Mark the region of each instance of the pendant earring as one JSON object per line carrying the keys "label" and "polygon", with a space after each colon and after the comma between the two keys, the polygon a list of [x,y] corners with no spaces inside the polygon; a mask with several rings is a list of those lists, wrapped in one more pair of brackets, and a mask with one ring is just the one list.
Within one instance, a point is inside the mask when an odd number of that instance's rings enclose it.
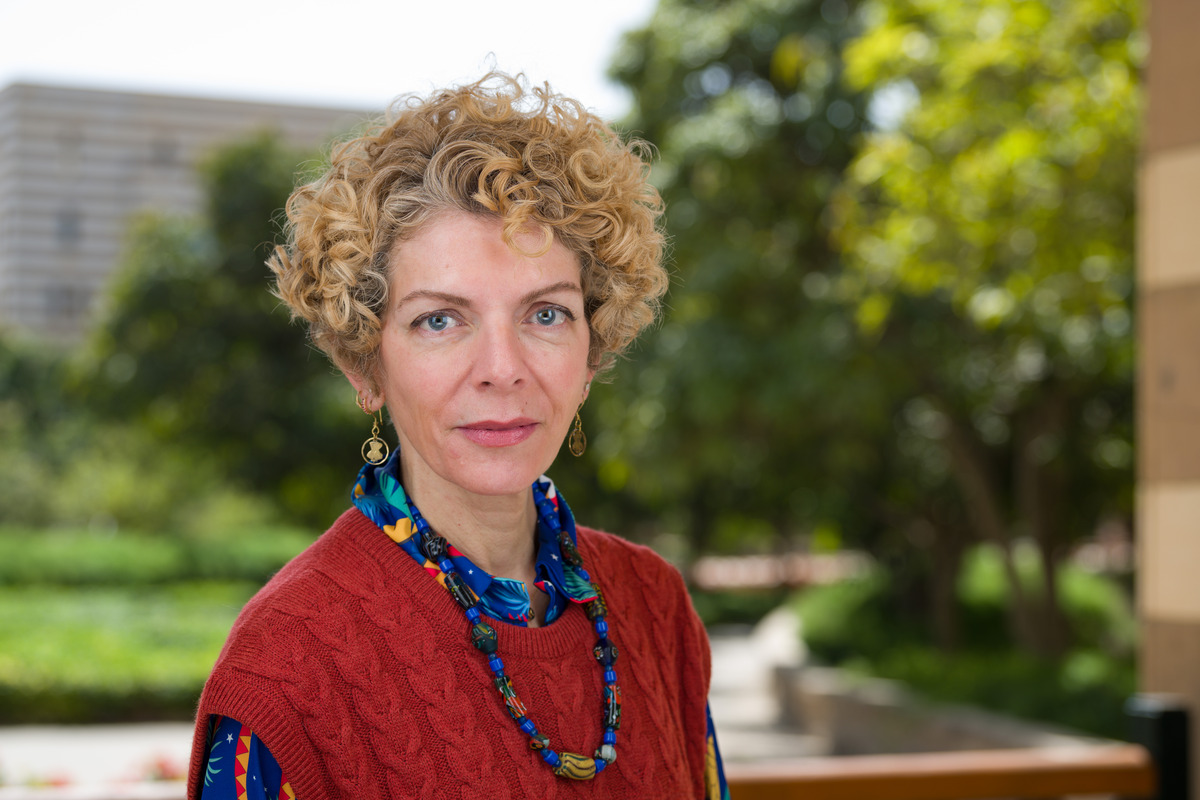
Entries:
{"label": "pendant earring", "polygon": [[582,456],[586,449],[587,440],[583,430],[581,418],[579,412],[577,411],[573,427],[568,437],[568,450],[576,457]]}
{"label": "pendant earring", "polygon": [[[380,409],[373,419],[371,436],[364,442],[360,451],[365,462],[373,466],[379,466],[387,460],[390,450],[388,443],[379,436],[382,419],[382,410]],[[366,398],[359,394],[358,399],[358,406],[366,413],[370,414]]]}

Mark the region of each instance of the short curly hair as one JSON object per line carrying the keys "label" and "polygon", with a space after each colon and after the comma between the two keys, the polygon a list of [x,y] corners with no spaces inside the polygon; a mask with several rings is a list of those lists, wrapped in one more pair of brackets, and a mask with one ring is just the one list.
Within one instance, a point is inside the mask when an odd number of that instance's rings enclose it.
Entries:
{"label": "short curly hair", "polygon": [[[639,139],[625,139],[576,101],[553,93],[547,84],[529,89],[522,78],[492,72],[475,83],[422,96],[403,96],[364,134],[334,146],[324,175],[294,190],[287,204],[287,244],[277,247],[267,263],[276,276],[275,291],[297,317],[307,321],[312,341],[342,370],[377,385],[377,356],[388,295],[388,269],[394,248],[443,211],[460,210],[499,218],[507,245],[531,257],[546,252],[556,239],[579,258],[586,316],[590,332],[589,366],[601,373],[655,317],[669,281],[663,265],[662,200],[648,180],[650,147]],[[519,233],[530,228],[543,231],[542,245],[532,253],[515,246]]]}

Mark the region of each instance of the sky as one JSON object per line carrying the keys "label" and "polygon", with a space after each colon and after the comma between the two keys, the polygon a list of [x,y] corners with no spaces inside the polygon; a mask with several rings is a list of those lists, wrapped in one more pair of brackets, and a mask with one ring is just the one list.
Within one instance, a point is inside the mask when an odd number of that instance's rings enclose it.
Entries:
{"label": "sky", "polygon": [[453,0],[349,0],[318,2],[305,0],[219,0],[175,4],[154,0],[117,0],[106,4],[88,0],[0,0],[0,88],[16,82],[304,104],[342,106],[358,110],[380,110],[398,94],[428,90],[471,80],[493,66],[508,72],[524,71],[533,82],[549,81],[555,90],[574,97],[603,116],[617,119],[630,108],[627,93],[604,77],[622,32],[646,24],[656,0],[607,0],[602,4],[573,3],[562,0]]}

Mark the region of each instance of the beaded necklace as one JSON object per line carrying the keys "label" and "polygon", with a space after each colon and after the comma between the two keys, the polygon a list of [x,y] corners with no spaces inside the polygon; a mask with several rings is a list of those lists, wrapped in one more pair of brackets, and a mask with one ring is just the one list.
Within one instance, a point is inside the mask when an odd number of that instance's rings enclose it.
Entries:
{"label": "beaded necklace", "polygon": [[599,638],[592,652],[603,671],[604,731],[601,744],[591,758],[575,753],[552,750],[549,738],[539,732],[516,693],[511,677],[506,674],[503,661],[498,654],[497,631],[482,619],[477,596],[457,572],[450,558],[447,541],[432,530],[410,498],[408,508],[420,551],[443,572],[445,588],[463,610],[469,624],[472,644],[486,657],[493,674],[493,681],[510,717],[530,738],[530,745],[552,769],[556,776],[576,780],[589,780],[616,760],[616,731],[620,728],[621,698],[614,668],[618,650],[608,637],[607,607],[600,589],[583,567],[583,560],[568,532],[562,529],[556,508],[535,481],[532,490],[540,520],[556,535],[564,562],[573,567],[584,581],[589,581],[597,596],[586,603],[585,610]]}

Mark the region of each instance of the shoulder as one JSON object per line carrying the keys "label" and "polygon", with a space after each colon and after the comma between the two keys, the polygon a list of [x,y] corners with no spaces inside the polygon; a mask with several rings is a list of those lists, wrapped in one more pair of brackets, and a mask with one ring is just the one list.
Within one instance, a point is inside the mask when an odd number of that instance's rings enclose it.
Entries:
{"label": "shoulder", "polygon": [[391,554],[390,550],[375,551],[376,539],[386,539],[365,516],[353,508],[344,514],[312,544],[294,558],[254,595],[241,611],[227,641],[223,656],[239,650],[257,652],[291,638],[307,639],[316,621],[336,622],[360,606],[346,601],[355,597],[365,599],[385,593],[389,583],[387,578],[388,566],[381,561]]}
{"label": "shoulder", "polygon": [[650,548],[627,540],[613,534],[582,526],[577,526],[577,539],[578,545],[587,562],[618,569],[623,573],[629,570],[651,577],[677,582],[682,586],[683,580],[679,570]]}

